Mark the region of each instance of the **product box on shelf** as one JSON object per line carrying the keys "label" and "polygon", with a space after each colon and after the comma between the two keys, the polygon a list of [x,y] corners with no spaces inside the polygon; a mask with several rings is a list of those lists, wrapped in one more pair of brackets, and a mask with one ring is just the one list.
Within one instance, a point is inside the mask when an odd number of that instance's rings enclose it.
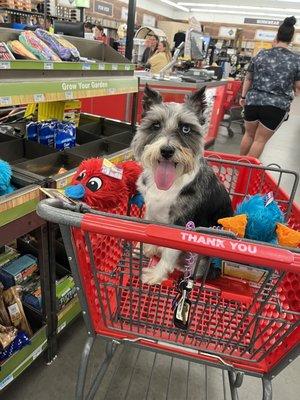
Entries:
{"label": "product box on shelf", "polygon": [[0,280],[3,284],[5,288],[8,288],[15,285],[21,284],[30,278],[38,269],[37,258],[29,254],[27,254],[13,260],[7,263],[0,268]]}

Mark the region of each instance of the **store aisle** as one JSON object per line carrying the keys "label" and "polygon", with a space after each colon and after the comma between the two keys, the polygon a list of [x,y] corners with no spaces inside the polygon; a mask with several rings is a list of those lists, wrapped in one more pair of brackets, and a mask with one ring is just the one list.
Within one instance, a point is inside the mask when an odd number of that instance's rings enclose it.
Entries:
{"label": "store aisle", "polygon": [[[136,400],[159,400],[166,399],[167,392],[171,400],[219,400],[224,399],[223,392],[223,386],[226,392],[225,399],[229,400],[229,394],[227,377],[223,380],[221,371],[211,368],[206,369],[202,366],[173,359],[166,356],[156,356],[152,353],[131,349],[123,351],[120,347],[97,395],[96,400],[123,400],[127,399]],[[3,400],[72,400],[75,386],[77,370],[79,363],[80,355],[86,335],[83,323],[80,318],[68,331],[64,332],[60,340],[59,356],[51,365],[46,366],[41,358],[30,368],[10,387],[4,393]],[[265,150],[262,160],[265,164],[274,163],[280,164],[283,168],[292,169],[300,172],[300,97],[293,104],[289,121],[283,125],[270,141]],[[282,372],[273,382],[274,400],[294,399],[300,391],[300,358]],[[240,391],[240,400],[261,400],[261,387],[258,379],[247,377]],[[214,147],[215,151],[237,153],[241,137],[238,133],[231,139],[221,134]],[[95,370],[95,366],[101,361],[104,353],[104,344],[99,340],[92,358],[91,371]],[[298,188],[296,199],[300,204],[300,189]],[[153,375],[149,386],[149,380],[153,366]],[[288,190],[288,181],[283,183]],[[207,392],[203,389],[207,382]]]}

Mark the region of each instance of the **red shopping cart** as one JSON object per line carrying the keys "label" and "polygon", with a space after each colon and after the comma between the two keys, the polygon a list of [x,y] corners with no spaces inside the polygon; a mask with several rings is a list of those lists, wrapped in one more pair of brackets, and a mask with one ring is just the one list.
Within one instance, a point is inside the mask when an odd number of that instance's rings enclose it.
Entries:
{"label": "red shopping cart", "polygon": [[228,131],[229,137],[234,137],[234,132],[231,125],[239,125],[241,128],[241,133],[244,134],[244,127],[243,108],[239,104],[241,93],[242,86],[243,82],[239,80],[233,81],[228,82],[226,89],[226,95],[225,100],[223,106],[223,117],[222,126],[226,127]]}
{"label": "red shopping cart", "polygon": [[[226,236],[223,231],[198,227],[192,234],[192,241],[183,227],[159,225],[138,218],[141,212],[136,206],[128,206],[129,215],[113,215],[96,212],[82,205],[73,206],[51,199],[41,201],[38,207],[38,214],[45,219],[59,224],[76,284],[88,333],[88,337],[82,356],[76,391],[76,399],[93,399],[118,344],[126,344],[218,367],[228,371],[232,400],[238,400],[238,388],[242,383],[244,373],[262,378],[263,400],[272,400],[271,380],[298,356],[300,348],[300,249],[293,249]],[[171,305],[178,295],[178,287],[175,275],[160,285],[150,286],[141,282],[142,269],[150,263],[143,255],[143,247],[145,243],[168,247],[211,257],[218,257],[233,262],[245,264],[252,269],[263,271],[263,277],[258,283],[232,277],[221,277],[213,281],[207,279],[208,267],[202,279],[196,280],[189,296],[190,306],[189,324],[183,330],[174,325],[174,311]],[[263,167],[256,159],[206,152],[206,158],[229,192],[234,206],[250,194],[273,192],[275,198],[285,215],[287,223],[295,229],[300,229],[300,208],[293,202],[299,178],[296,173],[273,166]],[[84,394],[88,362],[92,346],[97,335],[107,340],[106,357],[95,377],[86,398]],[[290,192],[286,193],[280,186],[286,178],[292,183]],[[124,203],[123,214],[128,207]]]}

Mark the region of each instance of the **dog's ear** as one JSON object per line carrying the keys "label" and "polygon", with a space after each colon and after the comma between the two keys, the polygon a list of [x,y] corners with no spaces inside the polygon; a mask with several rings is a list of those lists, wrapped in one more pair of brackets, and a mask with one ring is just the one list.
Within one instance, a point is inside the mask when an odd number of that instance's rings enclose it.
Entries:
{"label": "dog's ear", "polygon": [[153,105],[162,103],[162,98],[160,94],[156,91],[150,88],[148,84],[146,83],[144,91],[144,95],[142,103],[143,105],[143,116],[142,114],[143,117],[146,113]]}
{"label": "dog's ear", "polygon": [[197,91],[186,97],[185,103],[187,107],[194,111],[199,117],[201,123],[203,123],[203,113],[206,107],[207,106],[205,92],[206,88],[205,86],[203,87]]}

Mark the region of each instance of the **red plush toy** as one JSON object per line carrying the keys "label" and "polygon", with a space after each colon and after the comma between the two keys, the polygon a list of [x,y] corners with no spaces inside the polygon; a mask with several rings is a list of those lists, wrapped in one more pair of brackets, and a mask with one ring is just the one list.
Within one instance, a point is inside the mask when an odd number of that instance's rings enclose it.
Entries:
{"label": "red plush toy", "polygon": [[142,171],[140,165],[133,161],[128,161],[120,163],[116,165],[105,159],[96,158],[92,158],[83,161],[79,166],[77,171],[72,180],[72,186],[66,187],[65,192],[68,197],[75,200],[81,200],[91,207],[100,211],[121,214],[125,213],[124,207],[127,207],[129,199],[136,194],[136,183],[138,178]]}
{"label": "red plush toy", "polygon": [[[72,180],[72,185],[66,188],[65,192],[68,197],[77,200],[81,200],[94,209],[101,211],[115,214],[126,215],[127,213],[129,201],[137,192],[136,183],[139,176],[142,171],[140,166],[136,162],[130,161],[123,162],[116,165],[105,159],[95,158],[91,158],[83,161],[79,166],[77,171]],[[110,301],[112,308],[115,301],[115,291],[112,285],[116,285],[119,277],[112,274],[124,253],[124,243],[117,238],[112,236],[91,233],[90,237],[94,261],[98,272],[97,276],[99,280],[100,290],[103,295],[102,302]],[[97,315],[100,321],[102,317],[99,312],[99,305],[96,300],[98,296],[96,289],[94,278],[91,268],[91,260],[86,256],[87,250],[83,233],[79,228],[73,231],[74,238],[78,252],[77,256],[81,259],[81,263],[87,267],[81,269],[81,272],[87,292],[95,294],[87,297],[90,309]],[[131,206],[130,214],[137,216],[142,212],[135,204]],[[126,285],[127,274],[123,281]]]}

